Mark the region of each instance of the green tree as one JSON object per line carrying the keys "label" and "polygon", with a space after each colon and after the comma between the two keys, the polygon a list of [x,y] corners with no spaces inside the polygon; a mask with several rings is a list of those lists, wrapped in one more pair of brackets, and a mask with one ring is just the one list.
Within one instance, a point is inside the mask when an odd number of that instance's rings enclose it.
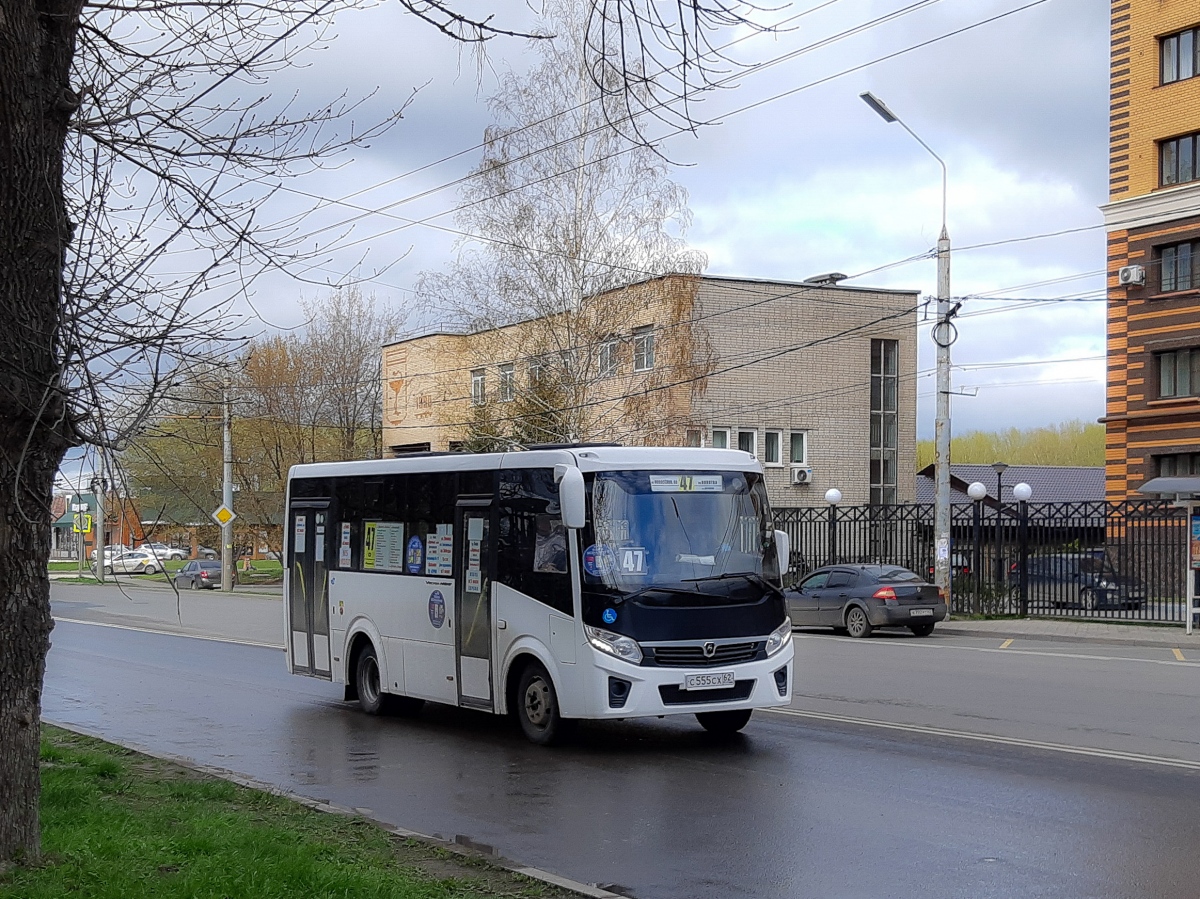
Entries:
{"label": "green tree", "polygon": [[[1105,430],[1103,425],[1076,420],[1057,425],[1024,430],[1013,428],[997,432],[974,431],[952,438],[951,457],[954,463],[990,464],[999,460],[1008,464],[1062,466],[1104,466]],[[917,449],[917,468],[923,468],[935,461],[934,441],[919,441]]]}

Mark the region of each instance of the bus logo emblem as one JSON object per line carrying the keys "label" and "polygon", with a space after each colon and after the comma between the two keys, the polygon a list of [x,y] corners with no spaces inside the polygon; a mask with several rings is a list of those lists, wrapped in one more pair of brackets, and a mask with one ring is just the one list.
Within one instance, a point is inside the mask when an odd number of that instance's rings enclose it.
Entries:
{"label": "bus logo emblem", "polygon": [[705,658],[710,659],[715,655],[716,649],[715,643],[710,641],[703,644],[703,654]]}

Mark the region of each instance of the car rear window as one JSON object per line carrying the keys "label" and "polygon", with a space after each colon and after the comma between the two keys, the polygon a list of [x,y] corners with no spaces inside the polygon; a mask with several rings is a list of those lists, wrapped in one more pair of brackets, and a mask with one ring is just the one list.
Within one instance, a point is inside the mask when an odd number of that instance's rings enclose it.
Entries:
{"label": "car rear window", "polygon": [[218,561],[201,561],[198,566],[203,569],[214,570],[219,570],[222,564]]}
{"label": "car rear window", "polygon": [[923,582],[923,578],[911,571],[901,568],[886,568],[880,572],[877,578],[881,582],[904,583],[916,583]]}

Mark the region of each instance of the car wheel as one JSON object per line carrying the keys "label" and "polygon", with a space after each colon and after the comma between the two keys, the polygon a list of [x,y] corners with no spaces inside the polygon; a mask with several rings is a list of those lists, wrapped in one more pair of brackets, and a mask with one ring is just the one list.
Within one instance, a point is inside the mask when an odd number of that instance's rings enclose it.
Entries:
{"label": "car wheel", "polygon": [[198,590],[202,588],[198,580],[193,578],[191,581],[191,590]]}
{"label": "car wheel", "polygon": [[103,571],[104,575],[113,575],[113,568],[110,566],[104,566]]}
{"label": "car wheel", "polygon": [[749,722],[753,710],[749,709],[698,713],[696,715],[697,720],[708,732],[720,735],[731,735],[740,731]]}
{"label": "car wheel", "polygon": [[846,613],[845,622],[847,631],[852,638],[866,638],[872,633],[873,628],[861,606],[852,606]]}
{"label": "car wheel", "polygon": [[159,570],[153,565],[147,565],[144,570],[144,574],[152,575],[156,574]]}
{"label": "car wheel", "polygon": [[1095,611],[1096,607],[1096,596],[1094,591],[1089,588],[1085,588],[1080,591],[1080,602],[1081,608],[1085,611]]}
{"label": "car wheel", "polygon": [[517,694],[516,712],[521,728],[528,740],[539,745],[551,745],[563,739],[571,728],[571,722],[561,717],[557,696],[552,679],[541,664],[534,662],[526,666],[520,678]]}
{"label": "car wheel", "polygon": [[915,636],[920,637],[926,637],[933,633],[935,626],[935,622],[927,622],[920,624],[910,626],[910,629]]}
{"label": "car wheel", "polygon": [[372,645],[367,643],[360,652],[355,663],[355,681],[359,703],[364,712],[370,715],[379,715],[388,710],[389,696],[382,689],[380,671],[376,651]]}

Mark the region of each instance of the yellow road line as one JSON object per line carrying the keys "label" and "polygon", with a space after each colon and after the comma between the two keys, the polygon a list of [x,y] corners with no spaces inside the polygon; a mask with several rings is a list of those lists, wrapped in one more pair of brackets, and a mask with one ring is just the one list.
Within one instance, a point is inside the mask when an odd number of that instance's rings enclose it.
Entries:
{"label": "yellow road line", "polygon": [[1008,648],[1014,641],[1012,638],[1009,638],[1004,641],[999,648],[1004,649]]}
{"label": "yellow road line", "polygon": [[1187,661],[1179,648],[1173,648],[1173,652],[1175,657],[1178,661]]}

